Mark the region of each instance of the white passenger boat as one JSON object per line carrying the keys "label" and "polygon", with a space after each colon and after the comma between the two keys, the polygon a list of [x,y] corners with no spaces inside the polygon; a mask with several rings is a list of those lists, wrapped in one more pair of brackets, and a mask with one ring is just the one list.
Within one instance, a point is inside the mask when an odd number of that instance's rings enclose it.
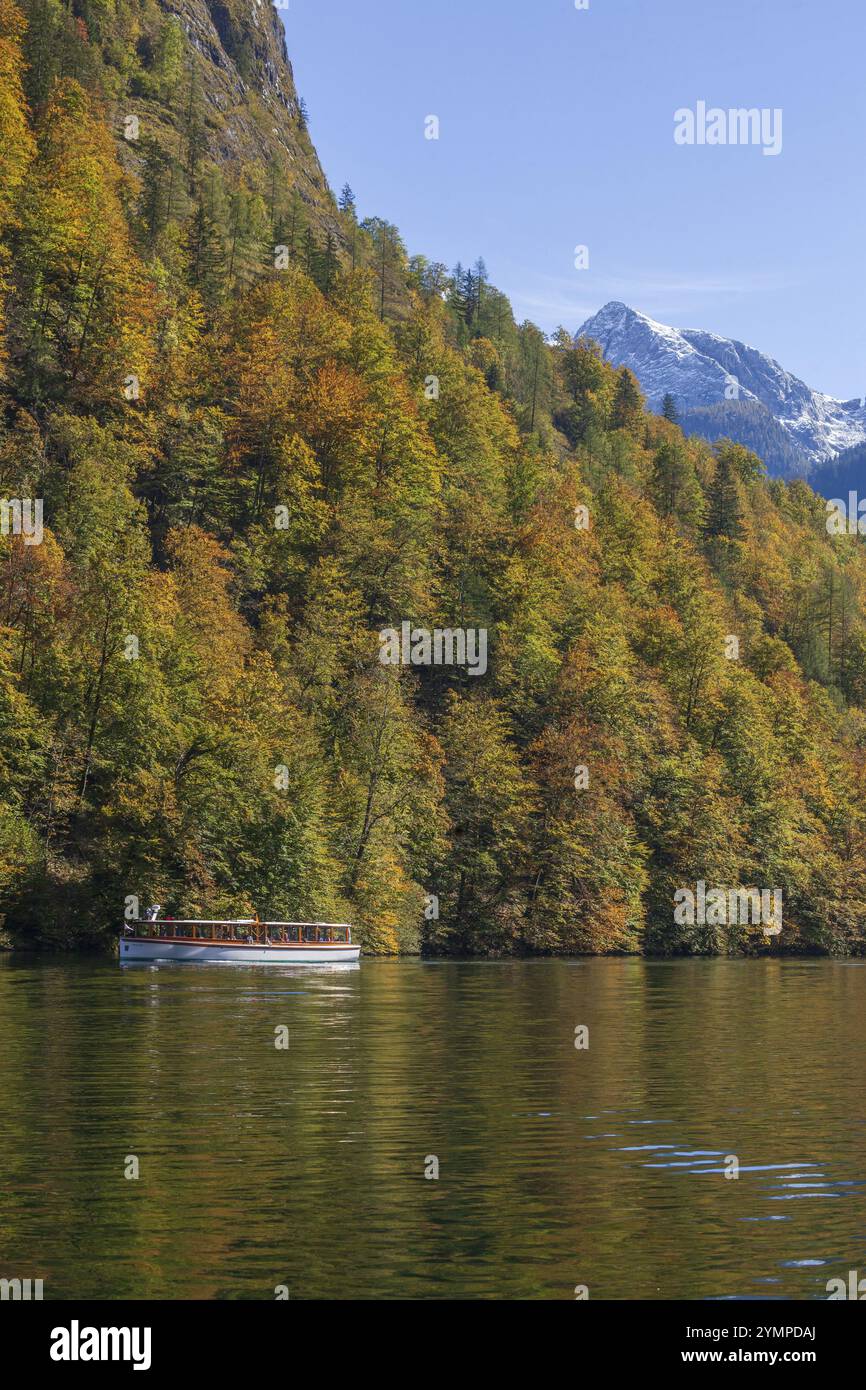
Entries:
{"label": "white passenger boat", "polygon": [[147,961],[219,962],[257,964],[309,964],[358,962],[361,946],[352,943],[351,927],[347,924],[319,923],[265,922],[254,919],[224,920],[189,920],[147,918],[126,923],[119,942],[120,962]]}

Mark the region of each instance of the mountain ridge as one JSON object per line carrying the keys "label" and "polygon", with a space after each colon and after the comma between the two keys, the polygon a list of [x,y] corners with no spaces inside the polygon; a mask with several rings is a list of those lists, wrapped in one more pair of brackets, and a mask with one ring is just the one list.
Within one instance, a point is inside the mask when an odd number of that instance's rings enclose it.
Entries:
{"label": "mountain ridge", "polygon": [[582,325],[576,336],[597,341],[607,361],[617,367],[626,367],[635,374],[652,408],[660,409],[665,395],[671,394],[690,431],[714,440],[725,435],[754,448],[756,430],[771,442],[764,449],[769,470],[786,476],[807,475],[844,452],[866,441],[866,403],[858,398],[846,402],[813,389],[767,354],[738,340],[699,329],[678,329],[661,323],[619,301],[611,301]]}
{"label": "mountain ridge", "polygon": [[[164,27],[158,37],[148,37],[148,45],[167,46],[166,27],[176,25],[184,32],[184,49],[163,86],[141,78],[115,107],[114,126],[120,161],[128,172],[140,177],[144,171],[149,138],[157,142],[169,156],[183,154],[194,107],[198,103],[204,159],[230,176],[231,181],[260,191],[265,197],[274,181],[292,190],[304,205],[306,221],[321,235],[331,234],[339,250],[346,251],[346,235],[338,217],[334,197],[307,128],[306,111],[298,93],[283,26],[276,9],[266,0],[158,0],[156,10]],[[124,120],[135,115],[139,121],[141,140],[124,137]]]}

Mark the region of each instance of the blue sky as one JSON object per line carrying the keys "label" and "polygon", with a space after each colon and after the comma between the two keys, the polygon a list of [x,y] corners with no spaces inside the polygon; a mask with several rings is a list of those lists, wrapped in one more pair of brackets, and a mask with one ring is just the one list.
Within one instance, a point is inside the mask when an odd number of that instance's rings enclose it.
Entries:
{"label": "blue sky", "polygon": [[[845,398],[866,395],[866,284],[863,274],[866,160],[866,16],[862,0],[596,0],[579,12],[572,0],[292,0],[282,14],[298,89],[310,109],[312,133],[332,188],[350,181],[362,216],[378,214],[397,224],[410,250],[452,264],[484,255],[492,281],[512,298],[518,318],[529,317],[549,332],[561,322],[572,331],[609,299],[619,299],[675,327],[701,327],[747,342],[774,356],[811,386]],[[703,100],[711,107],[782,108],[783,148],[776,158],[753,146],[678,146],[674,141],[674,112]],[[574,270],[574,247],[589,246],[590,270]],[[440,140],[424,139],[424,120],[439,116]]]}

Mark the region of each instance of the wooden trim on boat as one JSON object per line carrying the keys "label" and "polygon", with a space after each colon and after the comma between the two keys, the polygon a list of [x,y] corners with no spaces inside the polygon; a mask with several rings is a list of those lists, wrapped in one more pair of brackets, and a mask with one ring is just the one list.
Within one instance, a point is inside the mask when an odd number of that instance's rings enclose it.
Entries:
{"label": "wooden trim on boat", "polygon": [[141,936],[130,934],[123,937],[123,940],[168,944],[193,945],[203,947],[260,950],[264,947],[274,950],[308,950],[312,947],[339,949],[344,950],[357,944],[350,941],[297,941],[291,942],[269,941],[250,942],[230,939],[221,940],[198,937],[183,937]]}
{"label": "wooden trim on boat", "polygon": [[264,946],[278,948],[297,946],[353,946],[351,923],[261,921],[254,919],[206,919],[136,918],[125,922],[122,936],[128,940],[193,943],[208,946],[215,945]]}

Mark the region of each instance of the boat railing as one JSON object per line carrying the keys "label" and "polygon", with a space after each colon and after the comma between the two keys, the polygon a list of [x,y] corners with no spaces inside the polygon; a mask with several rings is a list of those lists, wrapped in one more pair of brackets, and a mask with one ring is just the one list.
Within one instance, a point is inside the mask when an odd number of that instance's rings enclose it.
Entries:
{"label": "boat railing", "polygon": [[192,940],[257,944],[324,943],[351,943],[351,927],[347,924],[311,923],[280,923],[215,920],[148,919],[128,921],[127,927],[136,937],[166,939]]}

